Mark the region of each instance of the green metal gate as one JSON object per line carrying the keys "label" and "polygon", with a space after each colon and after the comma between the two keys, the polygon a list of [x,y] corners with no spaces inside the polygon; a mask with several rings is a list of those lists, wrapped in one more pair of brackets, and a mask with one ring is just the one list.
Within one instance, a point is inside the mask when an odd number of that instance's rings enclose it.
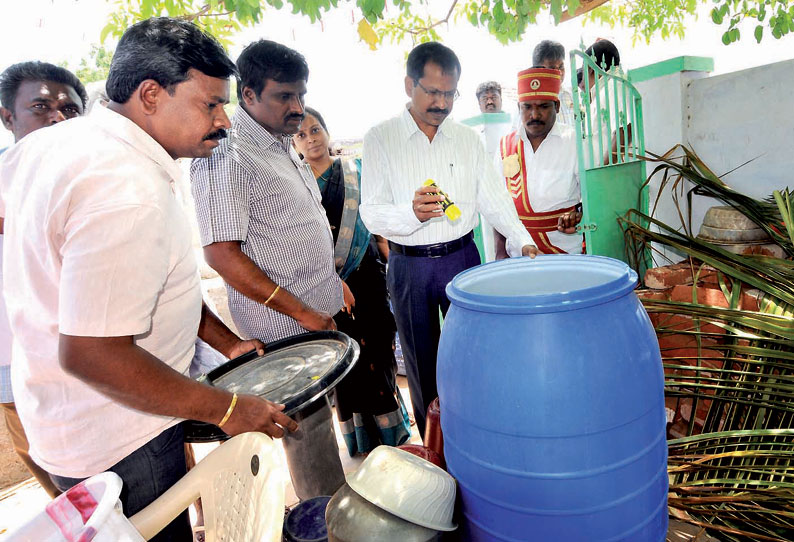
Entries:
{"label": "green metal gate", "polygon": [[[648,189],[643,187],[646,177],[646,163],[638,157],[645,156],[641,95],[623,74],[619,67],[598,66],[594,58],[589,57],[582,51],[577,50],[570,53],[573,96],[583,213],[580,229],[584,232],[587,253],[607,256],[635,264],[627,254],[623,232],[617,221],[618,217],[625,215],[629,209],[638,209],[648,214]],[[577,68],[581,68],[583,88],[591,91],[582,91],[578,86]],[[648,257],[646,253],[642,263],[647,265]]]}

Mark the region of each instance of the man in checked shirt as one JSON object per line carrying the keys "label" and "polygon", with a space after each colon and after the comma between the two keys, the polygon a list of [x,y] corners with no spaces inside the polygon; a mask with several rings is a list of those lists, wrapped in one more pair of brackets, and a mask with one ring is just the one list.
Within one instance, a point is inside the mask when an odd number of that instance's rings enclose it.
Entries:
{"label": "man in checked shirt", "polygon": [[303,119],[308,67],[302,55],[280,44],[266,40],[260,40],[246,47],[237,61],[240,77],[237,90],[240,104],[233,118],[229,135],[210,157],[194,160],[191,167],[191,182],[206,261],[226,282],[231,316],[242,335],[269,342],[309,331],[336,329],[332,317],[343,305],[342,284],[334,268],[332,236],[315,178],[293,149],[291,139]]}

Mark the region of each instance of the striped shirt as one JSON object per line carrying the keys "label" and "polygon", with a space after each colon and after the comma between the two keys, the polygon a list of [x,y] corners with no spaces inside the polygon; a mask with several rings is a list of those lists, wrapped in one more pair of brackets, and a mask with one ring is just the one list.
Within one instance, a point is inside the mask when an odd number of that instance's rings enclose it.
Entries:
{"label": "striped shirt", "polygon": [[[458,239],[474,229],[478,222],[478,212],[508,240],[508,251],[511,256],[520,256],[522,246],[534,243],[520,222],[503,180],[493,165],[493,161],[475,131],[448,118],[443,121],[432,141],[421,131],[407,109],[401,114],[374,127],[364,136],[363,149],[362,183],[360,212],[364,223],[371,232],[403,245],[413,246],[446,242]],[[461,210],[462,216],[453,223],[445,215],[422,222],[414,214],[412,204],[415,191],[428,179],[433,179]]]}
{"label": "striped shirt", "polygon": [[[238,107],[233,118],[229,137],[223,140],[210,157],[194,160],[191,165],[191,181],[202,246],[218,242],[240,241],[242,251],[272,280],[315,310],[335,314],[342,306],[341,282],[334,268],[332,235],[315,179],[307,165],[303,164],[292,147],[290,136],[275,137],[253,119],[242,107]],[[250,299],[227,284],[230,312],[236,326],[243,335],[268,342],[307,332],[294,319]]]}

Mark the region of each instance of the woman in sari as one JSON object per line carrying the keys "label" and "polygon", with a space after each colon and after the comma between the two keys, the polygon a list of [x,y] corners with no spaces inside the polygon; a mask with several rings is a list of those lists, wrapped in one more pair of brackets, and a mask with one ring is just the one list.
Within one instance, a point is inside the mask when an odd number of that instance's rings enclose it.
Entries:
{"label": "woman in sari", "polygon": [[349,454],[367,453],[380,444],[398,446],[410,438],[409,419],[396,384],[396,365],[392,344],[396,327],[388,303],[384,267],[379,248],[385,246],[370,234],[359,217],[358,208],[360,201],[360,161],[350,158],[331,158],[329,147],[329,135],[323,118],[316,110],[307,107],[305,117],[298,132],[293,136],[294,145],[312,171],[317,181],[333,235],[335,246],[334,257],[337,271],[346,285],[345,309],[335,317],[337,328],[357,341],[361,348],[360,358],[352,370],[336,387],[336,409]]}

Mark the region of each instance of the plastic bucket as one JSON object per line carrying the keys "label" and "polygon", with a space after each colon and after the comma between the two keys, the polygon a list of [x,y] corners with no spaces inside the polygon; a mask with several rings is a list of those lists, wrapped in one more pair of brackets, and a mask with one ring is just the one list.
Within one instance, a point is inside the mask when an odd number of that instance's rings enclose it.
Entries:
{"label": "plastic bucket", "polygon": [[8,536],[8,540],[16,542],[56,542],[79,541],[106,542],[143,542],[144,539],[124,515],[119,498],[122,488],[122,480],[117,474],[108,471],[89,478],[77,484],[48,503],[44,510]]}
{"label": "plastic bucket", "polygon": [[301,502],[291,509],[284,522],[283,533],[285,542],[326,542],[328,538],[325,516],[327,504],[331,498],[330,496],[318,496]]}
{"label": "plastic bucket", "polygon": [[596,256],[553,255],[509,260],[487,264],[461,273],[446,287],[451,304],[441,335],[437,372],[445,455],[449,472],[458,480],[463,516],[460,523],[466,540],[664,541],[667,529],[667,458],[662,366],[657,339],[649,319],[634,292],[637,275],[620,261]]}

